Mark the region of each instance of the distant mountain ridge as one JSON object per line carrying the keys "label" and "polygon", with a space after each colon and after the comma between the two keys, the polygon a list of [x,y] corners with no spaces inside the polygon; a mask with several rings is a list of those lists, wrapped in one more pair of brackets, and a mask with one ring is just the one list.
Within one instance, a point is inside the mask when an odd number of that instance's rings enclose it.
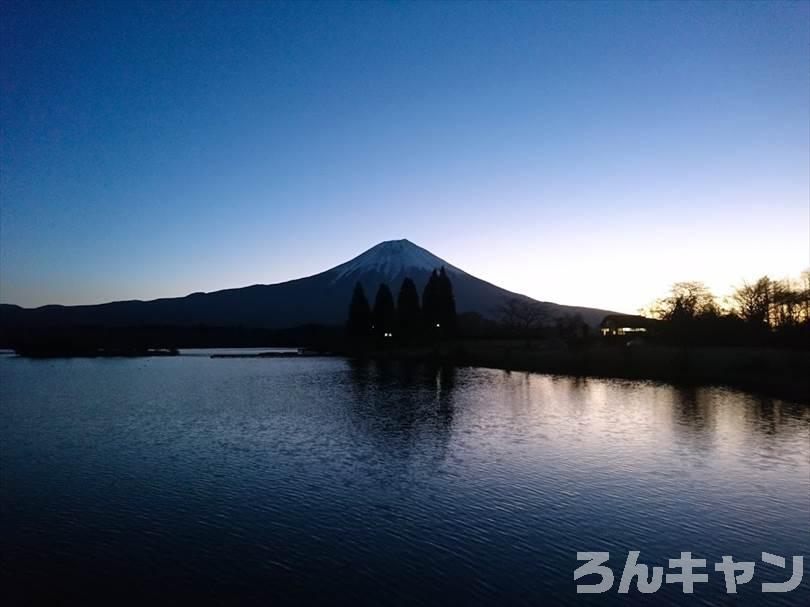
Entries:
{"label": "distant mountain ridge", "polygon": [[[511,292],[473,276],[409,241],[402,239],[381,242],[358,256],[333,268],[312,276],[270,285],[257,285],[148,301],[135,300],[89,305],[68,306],[52,305],[29,309],[7,304],[0,305],[0,325],[7,329],[29,326],[68,325],[127,326],[193,326],[200,325],[282,329],[310,324],[339,325],[345,322],[352,289],[359,280],[372,302],[379,284],[386,282],[396,294],[403,279],[408,276],[414,280],[420,293],[433,269],[444,267],[452,281],[459,313],[474,312],[492,319],[504,300],[511,297],[530,299],[525,296]],[[579,313],[588,324],[595,326],[611,311],[541,302],[552,317]]]}

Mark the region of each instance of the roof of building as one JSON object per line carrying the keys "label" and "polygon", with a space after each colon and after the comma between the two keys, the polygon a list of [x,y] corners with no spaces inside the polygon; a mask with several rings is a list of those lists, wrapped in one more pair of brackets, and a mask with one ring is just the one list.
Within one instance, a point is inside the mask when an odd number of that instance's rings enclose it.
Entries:
{"label": "roof of building", "polygon": [[655,324],[657,320],[638,315],[632,315],[612,314],[607,316],[602,320],[601,327],[604,328],[617,327],[640,328],[648,328]]}

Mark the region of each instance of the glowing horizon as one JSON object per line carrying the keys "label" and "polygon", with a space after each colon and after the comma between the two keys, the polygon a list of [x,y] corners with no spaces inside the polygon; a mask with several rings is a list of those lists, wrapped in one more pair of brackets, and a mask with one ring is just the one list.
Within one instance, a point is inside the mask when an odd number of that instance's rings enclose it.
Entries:
{"label": "glowing horizon", "polygon": [[[543,301],[609,310],[627,313],[636,313],[659,297],[666,295],[672,283],[655,282],[662,287],[640,304],[632,308],[632,303],[625,305],[593,304],[585,300],[593,295],[594,283],[582,284],[569,279],[557,281],[564,284],[564,289],[573,293],[571,301],[546,298],[541,294],[547,287],[540,286],[540,294],[533,293],[531,283],[525,288],[509,286],[506,280],[501,280],[496,276],[482,275],[459,265],[459,268],[476,277],[511,291]],[[177,293],[155,293],[146,296],[134,295],[105,300],[101,299],[90,299],[68,303],[56,302],[49,302],[49,304],[70,305],[94,304],[133,299],[148,300],[170,297],[182,297],[195,292],[207,292],[249,286],[255,284],[273,284],[310,276],[326,271],[348,260],[348,258],[318,270],[308,271],[299,276],[292,276],[271,281],[258,280],[206,289],[194,289]],[[679,280],[698,280],[706,284],[721,303],[723,298],[731,294],[733,288],[740,286],[744,281],[751,282],[764,275],[768,275],[774,279],[782,279],[799,280],[801,273],[810,269],[806,266],[800,269],[798,265],[796,270],[791,274],[753,273],[725,286],[722,282],[684,276]],[[607,282],[619,281],[626,285],[623,289],[624,296],[638,292],[643,293],[651,289],[650,283],[637,290],[632,288],[632,274],[623,274],[617,278],[611,274],[607,278]],[[510,274],[519,286],[519,270]],[[458,266],[452,259],[442,258],[450,264]],[[618,290],[614,289],[607,294],[616,295]],[[706,271],[697,274],[706,277]]]}

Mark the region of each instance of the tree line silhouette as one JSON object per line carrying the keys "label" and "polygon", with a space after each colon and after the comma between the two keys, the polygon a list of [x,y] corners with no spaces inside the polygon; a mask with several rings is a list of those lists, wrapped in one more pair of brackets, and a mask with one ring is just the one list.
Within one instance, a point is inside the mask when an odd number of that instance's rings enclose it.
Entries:
{"label": "tree line silhouette", "polygon": [[765,276],[752,283],[744,282],[727,297],[718,299],[702,282],[693,281],[674,283],[668,296],[658,300],[644,312],[661,321],[657,333],[666,341],[685,343],[713,343],[727,345],[763,345],[807,347],[810,342],[810,270],[803,272],[800,280],[775,280]]}
{"label": "tree line silhouette", "polygon": [[361,283],[356,284],[350,301],[347,325],[347,332],[351,337],[413,338],[419,336],[452,336],[456,333],[457,317],[455,299],[452,283],[444,267],[439,270],[433,270],[423,290],[421,303],[416,285],[410,277],[404,278],[395,301],[390,287],[384,283],[380,284],[375,297],[373,306],[371,306]]}

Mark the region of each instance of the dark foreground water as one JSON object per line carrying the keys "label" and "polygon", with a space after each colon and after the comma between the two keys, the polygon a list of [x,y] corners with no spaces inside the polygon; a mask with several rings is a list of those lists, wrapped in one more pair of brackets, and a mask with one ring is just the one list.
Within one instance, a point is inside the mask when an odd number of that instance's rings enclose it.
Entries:
{"label": "dark foreground water", "polygon": [[[787,557],[810,554],[810,407],[719,389],[683,389],[650,383],[562,378],[491,370],[352,363],[341,359],[210,359],[202,357],[35,361],[0,357],[1,586],[4,604],[195,604],[496,605],[632,604],[646,598],[648,604],[810,605],[810,563],[806,563],[800,588],[789,594],[761,594],[761,582],[787,580],[791,573],[760,562],[763,551]],[[709,561],[709,580],[685,596],[679,584],[665,584],[652,596],[616,594],[627,551],[641,550],[641,562],[665,566],[683,550]],[[608,551],[616,580],[610,592],[594,596],[576,595],[577,551]],[[754,579],[730,596],[713,564],[725,555],[756,563]]]}

